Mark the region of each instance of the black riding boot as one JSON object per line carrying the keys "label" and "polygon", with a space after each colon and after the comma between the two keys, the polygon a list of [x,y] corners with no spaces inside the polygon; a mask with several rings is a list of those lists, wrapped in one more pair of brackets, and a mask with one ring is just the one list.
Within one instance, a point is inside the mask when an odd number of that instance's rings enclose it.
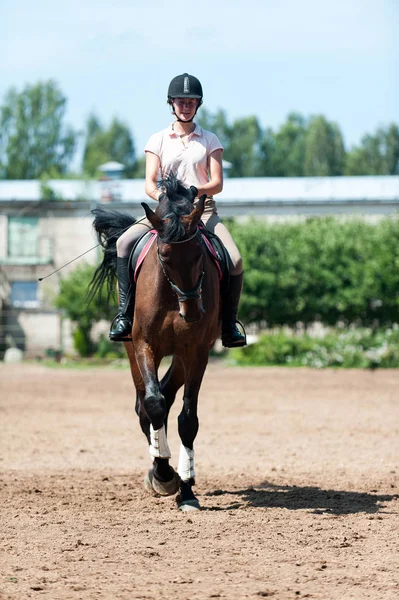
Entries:
{"label": "black riding boot", "polygon": [[115,341],[131,341],[131,336],[135,295],[135,286],[134,282],[130,280],[129,263],[129,257],[117,257],[117,270],[119,297],[119,312],[113,320],[111,324],[111,329],[109,333],[110,340]]}
{"label": "black riding boot", "polygon": [[229,286],[223,295],[222,318],[222,345],[229,348],[245,346],[246,344],[246,336],[241,333],[237,327],[237,317],[238,309],[243,283],[243,272],[240,275],[230,276]]}

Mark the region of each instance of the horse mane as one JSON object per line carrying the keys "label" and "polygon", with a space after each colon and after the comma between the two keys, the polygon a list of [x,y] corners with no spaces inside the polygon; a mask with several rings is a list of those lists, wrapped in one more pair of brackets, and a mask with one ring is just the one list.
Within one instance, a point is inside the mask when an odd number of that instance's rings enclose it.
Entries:
{"label": "horse mane", "polygon": [[160,240],[164,243],[169,243],[181,241],[185,237],[186,233],[184,226],[180,219],[182,215],[190,214],[193,209],[193,193],[191,189],[183,186],[174,173],[170,173],[166,178],[161,179],[158,183],[158,187],[164,190],[164,194],[160,198],[159,204],[155,212],[164,222],[164,226],[162,230],[159,234]]}

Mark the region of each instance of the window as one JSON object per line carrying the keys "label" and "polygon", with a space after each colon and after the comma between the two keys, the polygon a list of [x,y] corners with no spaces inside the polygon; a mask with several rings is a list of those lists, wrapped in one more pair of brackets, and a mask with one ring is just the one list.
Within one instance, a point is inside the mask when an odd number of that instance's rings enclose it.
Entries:
{"label": "window", "polygon": [[8,256],[13,258],[24,257],[36,257],[38,253],[38,241],[39,223],[38,217],[9,217],[8,224]]}
{"label": "window", "polygon": [[35,308],[39,306],[38,293],[38,281],[15,281],[11,283],[11,302],[12,306],[16,307],[29,308]]}

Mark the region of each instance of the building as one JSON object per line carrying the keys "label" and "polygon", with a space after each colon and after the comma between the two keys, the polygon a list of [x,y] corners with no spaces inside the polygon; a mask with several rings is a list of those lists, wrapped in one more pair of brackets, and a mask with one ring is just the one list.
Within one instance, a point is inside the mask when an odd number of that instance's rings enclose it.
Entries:
{"label": "building", "polygon": [[[68,275],[82,260],[96,265],[101,256],[92,228],[92,209],[102,203],[110,203],[113,209],[127,212],[139,218],[144,215],[141,202],[145,201],[154,208],[155,204],[144,194],[144,180],[124,180],[110,175],[109,170],[121,172],[121,164],[103,165],[106,178],[100,181],[56,180],[48,182],[57,200],[42,200],[41,184],[37,181],[0,181],[0,359],[6,348],[14,345],[24,350],[27,356],[40,356],[51,350],[72,351],[71,324],[53,307],[53,299],[57,293],[59,278]],[[217,199],[220,215],[226,217],[278,219],[304,218],[310,216],[360,216],[372,219],[399,213],[399,176],[379,176],[375,177],[294,178],[260,178],[226,179],[223,192]],[[112,193],[104,194],[104,180]]]}

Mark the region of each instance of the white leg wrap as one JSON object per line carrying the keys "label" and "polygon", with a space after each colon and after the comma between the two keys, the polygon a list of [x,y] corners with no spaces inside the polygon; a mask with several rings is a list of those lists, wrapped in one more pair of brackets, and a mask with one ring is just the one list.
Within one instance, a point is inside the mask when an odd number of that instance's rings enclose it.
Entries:
{"label": "white leg wrap", "polygon": [[186,447],[181,443],[180,448],[178,468],[178,473],[182,480],[182,481],[186,481],[190,479],[195,477],[194,462],[194,449],[190,449]]}
{"label": "white leg wrap", "polygon": [[152,425],[150,425],[150,435],[151,443],[149,449],[150,455],[154,458],[163,458],[167,459],[171,458],[171,452],[168,445],[165,428],[164,426],[158,430],[154,430]]}

